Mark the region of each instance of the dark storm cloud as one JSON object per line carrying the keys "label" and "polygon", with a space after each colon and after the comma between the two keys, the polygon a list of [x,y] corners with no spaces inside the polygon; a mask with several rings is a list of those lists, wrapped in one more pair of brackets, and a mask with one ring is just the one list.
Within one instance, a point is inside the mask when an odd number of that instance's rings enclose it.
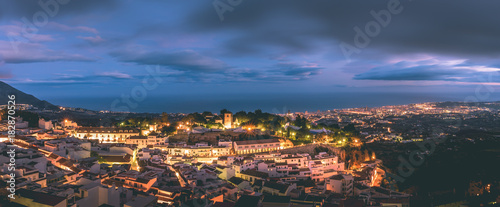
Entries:
{"label": "dark storm cloud", "polygon": [[[184,25],[191,31],[200,32],[226,31],[237,35],[223,45],[232,54],[262,53],[267,46],[278,46],[287,51],[292,51],[304,53],[315,49],[314,42],[320,40],[325,41],[335,50],[339,50],[338,43],[343,41],[352,45],[355,34],[353,27],[357,26],[364,29],[367,22],[374,20],[369,11],[387,10],[388,1],[331,1],[327,0],[311,1],[299,1],[279,0],[274,1],[254,0],[246,1],[234,7],[232,12],[224,12],[224,21],[220,20],[213,6],[209,3],[191,16]],[[382,28],[380,35],[374,37],[367,48],[381,50],[387,53],[418,52],[451,54],[456,55],[489,55],[497,58],[500,51],[500,19],[498,15],[499,1],[467,1],[463,0],[427,1],[403,1],[399,2],[403,9],[401,13],[392,15],[391,20],[386,28]]]}

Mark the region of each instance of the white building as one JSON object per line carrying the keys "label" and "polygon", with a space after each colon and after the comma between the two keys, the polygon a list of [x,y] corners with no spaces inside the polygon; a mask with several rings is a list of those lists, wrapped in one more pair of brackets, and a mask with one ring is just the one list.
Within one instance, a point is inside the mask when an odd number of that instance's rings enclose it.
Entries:
{"label": "white building", "polygon": [[237,154],[246,154],[264,152],[277,150],[282,149],[279,139],[265,139],[261,140],[255,140],[239,141],[235,141],[234,144],[234,148]]}
{"label": "white building", "polygon": [[16,120],[15,124],[15,128],[18,129],[24,129],[28,128],[28,122],[26,121],[22,121],[24,120],[20,117],[16,117],[15,120]]}
{"label": "white building", "polygon": [[336,193],[342,194],[348,196],[353,196],[354,194],[354,179],[352,175],[350,174],[339,174],[331,177],[325,180],[326,190],[330,190],[331,192]]}
{"label": "white building", "polygon": [[49,120],[50,121],[46,121],[42,118],[41,120],[40,118],[38,124],[39,128],[46,130],[50,130],[50,129],[54,128],[54,127],[51,121]]}
{"label": "white building", "polygon": [[100,143],[121,143],[125,142],[125,139],[131,136],[138,136],[140,132],[138,129],[130,128],[124,128],[104,127],[82,127],[75,130],[75,137],[82,139],[90,139],[99,140]]}
{"label": "white building", "polygon": [[148,137],[146,136],[142,136],[138,135],[140,136],[131,136],[126,138],[125,141],[126,144],[133,144],[137,145],[138,148],[142,148],[147,147],[148,143]]}
{"label": "white building", "polygon": [[170,155],[181,155],[193,157],[215,157],[229,155],[231,154],[231,148],[222,146],[223,147],[215,146],[203,146],[197,145],[199,146],[181,146],[169,147],[166,149]]}

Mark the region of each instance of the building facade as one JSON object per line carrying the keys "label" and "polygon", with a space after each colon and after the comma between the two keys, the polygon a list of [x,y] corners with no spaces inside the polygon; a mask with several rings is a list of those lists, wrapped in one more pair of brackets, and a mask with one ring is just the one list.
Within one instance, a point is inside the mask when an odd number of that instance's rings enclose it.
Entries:
{"label": "building facade", "polygon": [[139,136],[141,132],[137,129],[133,128],[125,128],[103,127],[82,127],[77,129],[74,133],[75,137],[82,139],[99,140],[100,143],[124,143],[126,139],[131,136]]}
{"label": "building facade", "polygon": [[282,149],[280,140],[278,139],[266,139],[262,140],[255,140],[239,141],[235,141],[234,144],[234,148],[236,153],[239,154],[246,154],[264,152],[277,150]]}

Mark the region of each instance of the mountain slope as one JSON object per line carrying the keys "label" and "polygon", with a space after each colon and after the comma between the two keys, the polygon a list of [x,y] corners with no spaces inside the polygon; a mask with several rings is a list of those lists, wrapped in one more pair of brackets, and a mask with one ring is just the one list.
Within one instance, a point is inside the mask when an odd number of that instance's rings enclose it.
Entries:
{"label": "mountain slope", "polygon": [[16,96],[15,100],[17,105],[18,104],[30,104],[41,109],[50,109],[54,110],[58,109],[58,107],[46,101],[44,101],[40,100],[32,95],[24,93],[1,81],[0,82],[0,105],[6,105],[9,99],[8,96],[13,94]]}

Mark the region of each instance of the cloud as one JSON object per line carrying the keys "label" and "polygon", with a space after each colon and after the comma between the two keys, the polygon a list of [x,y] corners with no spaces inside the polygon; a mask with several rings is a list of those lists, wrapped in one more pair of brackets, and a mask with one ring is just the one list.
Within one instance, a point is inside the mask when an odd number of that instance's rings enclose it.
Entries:
{"label": "cloud", "polygon": [[372,69],[367,72],[355,75],[353,79],[360,80],[456,80],[458,76],[462,76],[471,72],[471,71],[456,70],[452,69],[441,68],[435,65],[429,66],[419,66],[415,67],[403,68],[392,66],[387,66],[377,67]]}
{"label": "cloud", "polygon": [[63,73],[56,73],[53,75],[57,76],[51,79],[62,81],[97,81],[103,78],[110,78],[118,80],[121,79],[132,79],[134,78],[130,75],[126,73],[117,71],[104,71],[102,72],[97,72],[93,74],[81,74],[73,73],[69,74]]}
{"label": "cloud", "polygon": [[24,37],[29,35],[24,35],[25,32],[23,26],[18,22],[19,23],[8,25],[0,25],[0,29],[4,34],[6,36],[12,39],[27,39],[31,42],[45,42],[52,41],[56,40],[51,36],[53,35],[46,34],[42,34],[38,33],[34,34],[34,35],[30,33],[29,37],[30,38]]}
{"label": "cloud", "polygon": [[480,82],[484,77],[488,77],[488,82],[499,82],[500,68],[494,68],[482,66],[463,66],[461,61],[454,62],[445,62],[440,64],[422,65],[414,66],[414,63],[401,62],[391,65],[387,65],[375,67],[366,72],[355,75],[353,79],[358,80],[373,80],[396,81],[442,81],[465,82]]}
{"label": "cloud", "polygon": [[184,51],[168,52],[114,52],[109,55],[116,57],[119,61],[126,62],[130,62],[135,63],[141,65],[158,65],[167,67],[171,68],[175,70],[184,71],[207,73],[220,72],[230,68],[226,63],[220,60],[210,57],[201,54],[195,51],[191,50],[182,50]]}
{"label": "cloud", "polygon": [[[21,42],[6,41],[0,40],[0,55],[5,63],[10,63],[15,64],[24,63],[45,62],[66,61],[70,61],[87,62],[94,61],[94,59],[78,54],[69,53],[62,51],[58,51],[50,49],[39,43]],[[18,48],[17,52],[13,49]]]}
{"label": "cloud", "polygon": [[308,79],[319,74],[322,68],[315,64],[309,63],[300,64],[282,61],[267,68],[248,68],[232,66],[216,58],[206,56],[192,50],[187,50],[172,52],[141,52],[141,48],[135,52],[114,52],[110,54],[115,57],[120,61],[125,62],[131,62],[142,65],[157,65],[164,66],[170,69],[181,72],[179,73],[169,73],[168,78],[176,78],[183,82],[189,81],[212,82],[212,80],[228,82],[239,81],[291,81]]}
{"label": "cloud", "polygon": [[94,85],[99,83],[100,82],[87,80],[86,81],[66,80],[53,80],[55,79],[47,80],[37,80],[39,79],[34,80],[29,78],[24,78],[26,79],[21,79],[9,80],[8,84],[21,84],[26,85],[47,86],[51,86],[55,87],[59,86],[80,85]]}
{"label": "cloud", "polygon": [[[279,0],[272,1],[260,0],[254,1],[245,1],[224,13],[224,22],[220,20],[213,6],[208,2],[190,15],[183,24],[187,31],[201,34],[218,32],[232,35],[228,40],[221,43],[221,49],[227,50],[227,54],[253,54],[257,55],[270,52],[270,48],[275,48],[290,53],[305,54],[318,51],[318,46],[340,53],[339,42],[353,43],[356,32],[352,29],[357,26],[363,29],[368,22],[375,20],[370,11],[386,10],[388,1],[363,1],[359,0],[345,1],[335,1],[321,0],[316,2]],[[380,35],[372,38],[368,47],[362,50],[365,54],[367,50],[376,50],[380,56],[405,53],[435,53],[459,56],[483,55],[497,58],[500,53],[500,33],[499,20],[490,17],[496,16],[500,1],[480,1],[480,3],[463,0],[446,0],[438,4],[433,1],[399,1],[404,10],[399,14],[392,15],[389,25],[381,28]],[[364,54],[358,54],[359,59],[365,57]],[[421,15],[423,10],[427,15]]]}
{"label": "cloud", "polygon": [[[135,78],[127,73],[116,71],[109,71],[99,72],[92,74],[79,74],[74,71],[74,73],[54,73],[52,78],[38,79],[25,78],[21,79],[9,80],[9,82],[20,84],[36,85],[51,86],[78,85],[96,85],[105,84],[109,83],[109,79],[114,79],[115,81],[124,80],[130,80]],[[1,70],[0,72],[0,79],[1,77]]]}
{"label": "cloud", "polygon": [[83,26],[70,26],[54,22],[50,22],[46,25],[48,29],[52,29],[69,32],[80,32],[97,34],[99,33],[97,29],[89,27]]}
{"label": "cloud", "polygon": [[305,63],[301,64],[289,62],[280,62],[273,65],[264,70],[250,69],[247,68],[243,69],[233,69],[226,73],[225,74],[228,82],[235,81],[241,82],[244,81],[251,81],[274,82],[280,82],[297,81],[309,79],[317,75],[321,74],[322,67],[312,63]]}
{"label": "cloud", "polygon": [[288,63],[280,63],[276,65],[275,64],[275,69],[270,70],[269,72],[277,74],[281,76],[288,77],[292,79],[293,80],[302,80],[311,78],[312,76],[319,75],[321,72],[322,67],[320,67],[316,64],[308,63],[304,64]]}
{"label": "cloud", "polygon": [[91,43],[100,43],[104,41],[104,39],[103,39],[99,36],[98,35],[94,37],[92,36],[78,36],[76,37],[87,41]]}
{"label": "cloud", "polygon": [[97,76],[103,77],[107,77],[117,79],[132,79],[132,76],[128,74],[116,71],[112,71],[114,72],[103,72],[97,73]]}

